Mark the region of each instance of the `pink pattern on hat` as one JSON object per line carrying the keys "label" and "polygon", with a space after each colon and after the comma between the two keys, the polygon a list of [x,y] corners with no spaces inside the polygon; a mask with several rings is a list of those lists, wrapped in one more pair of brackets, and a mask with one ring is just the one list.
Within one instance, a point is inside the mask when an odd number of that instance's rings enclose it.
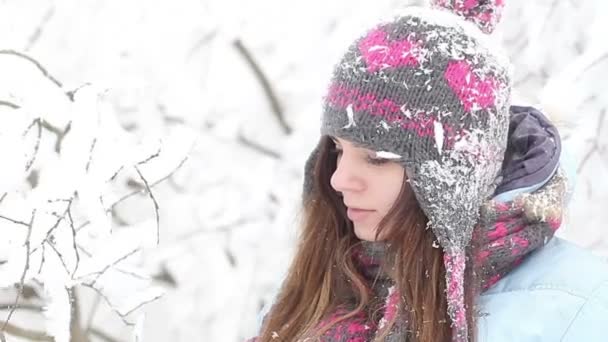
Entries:
{"label": "pink pattern on hat", "polygon": [[495,94],[499,84],[492,76],[481,78],[474,73],[470,64],[466,61],[450,61],[446,70],[445,77],[450,87],[459,98],[466,111],[470,112],[472,110],[484,109],[495,106]]}
{"label": "pink pattern on hat", "polygon": [[416,66],[420,64],[420,61],[424,54],[422,47],[410,37],[404,40],[394,41],[388,41],[386,32],[381,29],[376,29],[371,31],[359,42],[358,47],[366,63],[368,71],[372,72],[391,67],[393,68],[403,66]]}
{"label": "pink pattern on hat", "polygon": [[[405,130],[413,132],[420,137],[435,137],[435,117],[423,111],[412,111],[409,116],[404,115],[402,108],[405,106],[400,105],[389,99],[379,99],[376,94],[371,92],[363,93],[359,89],[352,87],[348,87],[339,83],[335,83],[330,86],[326,100],[332,107],[345,110],[349,107],[356,112],[366,112],[374,116],[379,116],[385,118],[388,124],[396,124]],[[447,150],[453,147],[458,131],[447,123],[442,122],[444,137],[444,146]]]}

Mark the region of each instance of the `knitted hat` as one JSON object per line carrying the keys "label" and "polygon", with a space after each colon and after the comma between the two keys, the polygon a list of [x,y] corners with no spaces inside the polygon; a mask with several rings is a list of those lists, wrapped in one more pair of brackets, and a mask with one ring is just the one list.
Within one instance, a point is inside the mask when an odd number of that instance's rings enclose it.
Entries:
{"label": "knitted hat", "polygon": [[464,300],[465,248],[469,245],[482,203],[494,193],[507,144],[511,80],[509,60],[501,55],[482,31],[491,32],[499,17],[502,0],[436,0],[433,8],[408,8],[398,16],[371,29],[353,43],[336,66],[324,101],[321,134],[339,137],[375,151],[388,153],[404,166],[414,193],[444,253],[447,282],[448,311],[453,323],[454,341],[468,340]]}

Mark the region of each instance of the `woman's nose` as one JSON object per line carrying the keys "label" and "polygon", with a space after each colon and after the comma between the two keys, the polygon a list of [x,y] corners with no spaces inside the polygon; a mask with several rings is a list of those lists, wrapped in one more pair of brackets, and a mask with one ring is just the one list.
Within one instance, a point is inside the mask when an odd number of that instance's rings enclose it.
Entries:
{"label": "woman's nose", "polygon": [[350,154],[342,152],[342,155],[337,159],[336,168],[330,180],[330,183],[333,189],[338,192],[353,192],[362,191],[365,187],[365,182],[360,174],[360,166],[357,165],[357,160]]}

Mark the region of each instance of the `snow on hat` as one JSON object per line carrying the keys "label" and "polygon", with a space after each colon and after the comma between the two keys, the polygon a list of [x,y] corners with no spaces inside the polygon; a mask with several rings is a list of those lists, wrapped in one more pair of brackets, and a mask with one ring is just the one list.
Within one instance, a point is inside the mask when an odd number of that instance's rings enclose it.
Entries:
{"label": "snow on hat", "polygon": [[[452,320],[454,341],[467,341],[468,337],[464,291],[465,249],[470,243],[482,203],[493,194],[507,145],[511,83],[511,64],[484,32],[491,32],[499,17],[503,5],[502,0],[433,0],[434,8],[409,7],[395,17],[377,25],[353,42],[335,67],[324,101],[321,134],[340,137],[372,150],[387,152],[401,156],[398,160],[405,168],[412,188],[444,253],[447,286],[448,312]],[[314,153],[306,165],[305,192],[311,190],[310,174]]]}

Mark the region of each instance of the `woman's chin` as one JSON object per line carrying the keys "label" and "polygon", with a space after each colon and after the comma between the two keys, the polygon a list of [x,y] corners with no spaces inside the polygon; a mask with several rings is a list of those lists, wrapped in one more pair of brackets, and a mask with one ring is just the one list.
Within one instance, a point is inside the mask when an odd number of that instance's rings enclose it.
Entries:
{"label": "woman's chin", "polygon": [[360,240],[371,241],[376,241],[375,238],[375,230],[372,229],[368,227],[362,227],[355,225],[354,230],[355,234]]}

